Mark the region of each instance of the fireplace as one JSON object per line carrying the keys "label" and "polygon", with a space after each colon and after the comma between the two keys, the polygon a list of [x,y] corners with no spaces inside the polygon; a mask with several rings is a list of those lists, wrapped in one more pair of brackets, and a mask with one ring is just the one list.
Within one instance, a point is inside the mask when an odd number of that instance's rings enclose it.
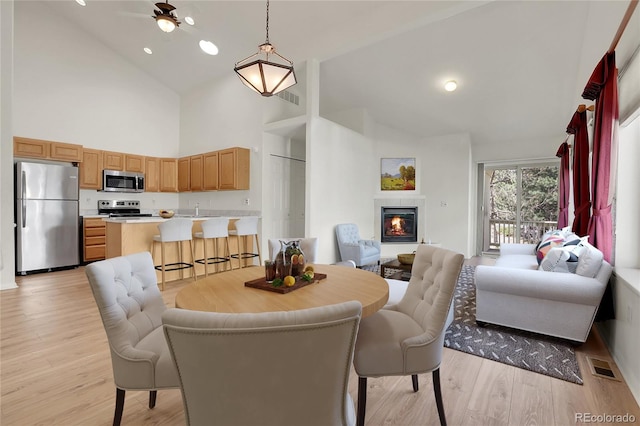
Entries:
{"label": "fireplace", "polygon": [[417,230],[418,222],[417,207],[382,207],[381,224],[381,242],[386,243],[411,242],[417,242]]}

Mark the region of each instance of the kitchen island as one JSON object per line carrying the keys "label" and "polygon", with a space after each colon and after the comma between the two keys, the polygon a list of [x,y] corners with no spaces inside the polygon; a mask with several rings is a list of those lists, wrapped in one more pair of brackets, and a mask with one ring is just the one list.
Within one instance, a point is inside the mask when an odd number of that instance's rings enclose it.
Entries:
{"label": "kitchen island", "polygon": [[[158,225],[168,220],[160,217],[132,217],[127,218],[107,218],[103,219],[106,223],[106,259],[145,251],[151,252],[155,265],[160,265],[160,248],[158,244],[155,255],[152,249],[153,235],[159,235]],[[177,243],[166,243],[166,257],[171,262],[178,261]],[[193,220],[193,233],[202,232],[201,223],[212,216],[190,216],[189,219]],[[194,238],[194,249],[196,259],[202,259],[204,255],[202,240]],[[232,254],[238,252],[237,238],[231,235],[229,239],[230,250]],[[166,281],[180,280],[180,271],[166,272]],[[188,243],[183,243],[183,256],[185,261],[190,262]],[[202,276],[205,272],[204,265],[196,263],[196,274]],[[229,230],[234,229],[234,223],[240,217],[232,217],[229,222]],[[233,258],[231,264],[233,268],[238,268],[238,260]],[[218,248],[218,252],[221,257],[224,252],[222,242]],[[209,256],[213,256],[213,250],[210,245],[208,250]],[[215,270],[215,265],[209,265],[209,273]],[[189,278],[190,270],[184,270],[184,276]],[[248,245],[248,251],[252,251],[253,246],[249,240]],[[226,264],[220,264],[219,268],[224,268]],[[158,279],[160,279],[160,272],[158,271]]]}

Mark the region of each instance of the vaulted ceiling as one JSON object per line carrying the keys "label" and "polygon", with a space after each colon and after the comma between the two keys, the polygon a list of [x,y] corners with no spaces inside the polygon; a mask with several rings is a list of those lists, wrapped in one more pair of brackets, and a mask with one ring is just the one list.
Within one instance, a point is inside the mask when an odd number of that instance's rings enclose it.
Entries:
{"label": "vaulted ceiling", "polygon": [[[608,48],[627,7],[626,1],[351,1],[273,1],[270,5],[270,40],[281,54],[298,64],[310,58],[319,59],[321,74],[321,112],[357,109],[365,110],[376,121],[421,137],[468,132],[476,144],[509,141],[526,132],[528,139],[562,135],[573,110],[581,100],[582,89],[593,68]],[[254,52],[265,39],[265,2],[171,0],[180,19],[191,15],[195,20],[194,27],[184,23],[173,33],[162,33],[151,18],[155,7],[152,1],[87,1],[84,8],[69,0],[42,2],[54,13],[58,13],[179,94],[185,94],[210,80],[233,72],[234,63]],[[221,52],[216,56],[205,55],[197,45],[200,39],[211,40]],[[458,90],[447,94],[441,85],[448,79],[458,80]],[[144,46],[153,49],[153,55],[143,53]],[[631,26],[640,27],[639,20],[635,18]]]}

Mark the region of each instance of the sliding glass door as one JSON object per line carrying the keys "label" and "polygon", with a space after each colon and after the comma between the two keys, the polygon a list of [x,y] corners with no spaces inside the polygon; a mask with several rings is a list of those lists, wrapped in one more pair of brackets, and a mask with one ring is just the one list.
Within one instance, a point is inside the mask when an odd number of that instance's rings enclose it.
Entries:
{"label": "sliding glass door", "polygon": [[482,252],[489,252],[499,250],[501,243],[537,243],[545,231],[556,228],[558,209],[558,167],[557,163],[542,164],[502,166],[484,166],[483,201],[481,209],[482,227]]}

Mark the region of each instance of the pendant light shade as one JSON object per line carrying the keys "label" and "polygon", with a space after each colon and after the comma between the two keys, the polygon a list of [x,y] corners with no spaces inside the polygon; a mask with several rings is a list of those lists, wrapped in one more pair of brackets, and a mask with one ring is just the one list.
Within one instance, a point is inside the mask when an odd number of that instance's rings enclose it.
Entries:
{"label": "pendant light shade", "polygon": [[[293,62],[275,52],[275,47],[269,43],[269,0],[267,0],[266,37],[265,43],[259,46],[258,52],[236,63],[234,70],[245,85],[263,96],[268,97],[273,95],[297,83],[293,66]],[[270,61],[270,55],[274,55],[283,60],[285,64]],[[264,59],[253,59],[264,54]]]}

